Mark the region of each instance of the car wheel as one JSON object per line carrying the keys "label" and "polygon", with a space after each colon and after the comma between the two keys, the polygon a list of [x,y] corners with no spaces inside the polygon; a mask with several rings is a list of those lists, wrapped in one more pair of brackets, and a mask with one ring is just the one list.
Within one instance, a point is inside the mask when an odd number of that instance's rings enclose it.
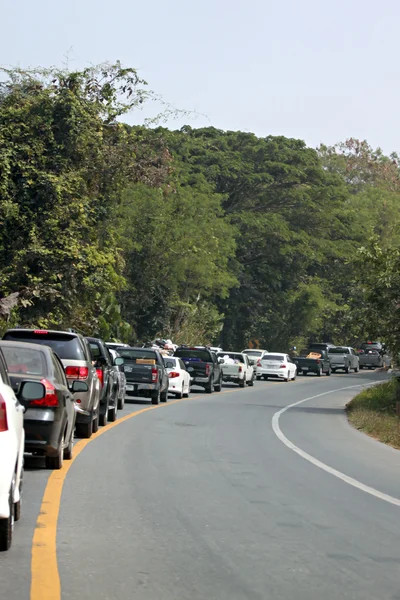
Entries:
{"label": "car wheel", "polygon": [[255,386],[254,385],[254,376],[247,382],[249,387]]}
{"label": "car wheel", "polygon": [[190,393],[190,384],[188,384],[187,388],[187,392],[183,392],[183,396],[184,398],[188,398]]}
{"label": "car wheel", "polygon": [[99,425],[101,426],[105,426],[107,423],[108,410],[104,413],[99,415]]}
{"label": "car wheel", "polygon": [[63,455],[65,460],[71,460],[73,455],[73,432],[72,432],[68,446],[64,449],[64,455]]}
{"label": "car wheel", "polygon": [[214,389],[215,389],[216,392],[220,392],[222,388],[222,375],[219,380],[219,383],[215,385]]}
{"label": "car wheel", "polygon": [[117,407],[115,404],[114,406],[109,408],[108,413],[108,421],[111,422],[115,422],[117,418]]}
{"label": "car wheel", "polygon": [[260,377],[262,376],[257,375],[256,378],[259,382],[262,378]]}
{"label": "car wheel", "polygon": [[158,405],[160,401],[160,393],[158,390],[157,392],[153,392],[153,393],[151,396],[151,403],[154,405]]}
{"label": "car wheel", "polygon": [[295,371],[292,379],[294,381],[296,380],[296,376],[297,374]]}
{"label": "car wheel", "polygon": [[349,372],[349,367],[346,367],[344,370],[344,371],[347,375]]}
{"label": "car wheel", "polygon": [[239,387],[241,388],[244,388],[246,384],[246,379],[244,376],[243,381],[242,379],[239,383]]}
{"label": "car wheel", "polygon": [[263,379],[266,381],[268,381],[269,377],[266,375],[262,377],[264,378]]}
{"label": "car wheel", "polygon": [[7,519],[0,519],[0,551],[7,551],[10,547],[12,542],[12,538],[14,523],[14,510],[13,503],[14,487],[15,483],[13,478],[10,489],[9,494],[9,504],[10,514]]}
{"label": "car wheel", "polygon": [[333,369],[332,367],[332,373],[336,374],[334,373],[336,373],[336,369]]}
{"label": "car wheel", "polygon": [[77,437],[83,438],[87,439],[91,437],[92,433],[92,421],[88,421],[90,422],[80,423],[76,424],[76,433]]}
{"label": "car wheel", "polygon": [[360,365],[359,369],[361,370],[365,369],[363,368],[365,367]]}
{"label": "car wheel", "polygon": [[320,367],[319,370],[317,371],[317,375],[319,378],[322,374],[322,370]]}
{"label": "car wheel", "polygon": [[61,469],[63,465],[64,451],[64,435],[60,441],[58,453],[56,456],[46,456],[45,459],[46,468],[55,470],[59,470]]}
{"label": "car wheel", "polygon": [[355,367],[354,370],[355,373],[358,373],[359,371],[359,367]]}
{"label": "car wheel", "polygon": [[207,385],[205,389],[206,393],[210,394],[214,392],[214,385],[213,381],[210,381],[208,385]]}
{"label": "car wheel", "polygon": [[98,414],[94,420],[93,418],[92,425],[92,433],[97,433],[97,432],[99,428],[99,416]]}
{"label": "car wheel", "polygon": [[168,398],[168,390],[164,391],[166,392],[160,393],[160,401],[164,403],[166,403]]}
{"label": "car wheel", "polygon": [[332,371],[331,372],[331,368],[329,366],[327,373],[326,371],[326,376],[330,376]]}
{"label": "car wheel", "polygon": [[182,390],[181,392],[176,392],[175,395],[176,399],[181,399],[185,396],[184,391],[184,385],[183,383]]}
{"label": "car wheel", "polygon": [[123,394],[119,397],[118,402],[118,410],[122,410],[124,407],[125,399]]}

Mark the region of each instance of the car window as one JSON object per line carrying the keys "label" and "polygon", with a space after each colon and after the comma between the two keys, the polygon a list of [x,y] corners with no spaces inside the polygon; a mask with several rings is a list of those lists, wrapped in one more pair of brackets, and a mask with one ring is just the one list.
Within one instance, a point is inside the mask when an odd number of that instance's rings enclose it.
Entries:
{"label": "car window", "polygon": [[247,351],[243,352],[249,356],[251,356],[258,357],[262,355],[262,351],[252,350]]}
{"label": "car window", "polygon": [[91,353],[92,360],[96,360],[102,356],[102,352],[99,344],[96,342],[91,341],[90,343],[89,341],[89,345]]}
{"label": "car window", "polygon": [[34,330],[12,330],[5,333],[3,340],[13,340],[21,342],[26,342],[50,346],[58,355],[61,359],[72,360],[87,360],[80,339],[75,335],[62,332],[54,332]]}
{"label": "car window", "polygon": [[329,349],[329,354],[348,354],[350,353],[349,348],[345,347],[334,347]]}
{"label": "car window", "polygon": [[206,350],[194,349],[178,348],[174,354],[174,356],[200,362],[211,362],[212,358],[211,353]]}
{"label": "car window", "polygon": [[177,359],[164,357],[164,362],[165,368],[169,369],[173,368],[171,369],[175,368],[176,364],[176,360]]}
{"label": "car window", "polygon": [[285,356],[281,355],[267,354],[262,357],[262,361],[275,361],[284,362],[285,358]]}
{"label": "car window", "polygon": [[22,374],[40,376],[45,377],[48,372],[45,354],[40,348],[36,349],[27,348],[22,345],[9,346],[2,348],[7,367],[10,374]]}
{"label": "car window", "polygon": [[6,364],[4,357],[0,349],[0,377],[2,382],[7,385],[10,385],[10,383],[7,371]]}
{"label": "car window", "polygon": [[152,360],[156,361],[158,357],[155,351],[148,349],[141,349],[137,348],[131,349],[120,348],[118,352],[119,352],[120,356],[130,362],[135,362],[139,359],[140,360]]}

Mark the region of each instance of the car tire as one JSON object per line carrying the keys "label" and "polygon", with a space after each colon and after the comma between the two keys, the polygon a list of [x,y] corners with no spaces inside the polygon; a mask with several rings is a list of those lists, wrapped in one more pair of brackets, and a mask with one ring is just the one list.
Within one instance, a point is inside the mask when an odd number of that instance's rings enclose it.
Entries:
{"label": "car tire", "polygon": [[295,381],[296,379],[297,373],[295,372],[293,377],[292,380]]}
{"label": "car tire", "polygon": [[319,370],[317,372],[317,376],[320,377],[322,376],[322,370],[320,367]]}
{"label": "car tire", "polygon": [[336,374],[334,373],[336,373],[336,369],[332,369],[332,373]]}
{"label": "car tire", "polygon": [[123,393],[118,399],[118,410],[122,410],[124,407],[125,399]]}
{"label": "car tire", "polygon": [[165,392],[161,393],[160,394],[160,401],[164,403],[166,403],[168,399],[168,388]]}
{"label": "car tire", "polygon": [[285,378],[284,379],[285,382],[289,382],[290,380],[290,376],[288,372],[288,376],[289,377]]}
{"label": "car tire", "polygon": [[355,367],[357,368],[354,368],[354,372],[357,373],[359,372],[359,367]]}
{"label": "car tire", "polygon": [[259,381],[263,378],[262,377],[257,375],[256,378],[257,381]]}
{"label": "car tire", "polygon": [[247,383],[249,387],[255,386],[254,385],[254,375]]}
{"label": "car tire", "polygon": [[362,370],[364,369],[364,366],[360,366],[359,369]]}
{"label": "car tire", "polygon": [[206,393],[211,394],[214,392],[214,385],[213,381],[210,381],[208,385],[205,388]]}
{"label": "car tire", "polygon": [[109,408],[107,416],[108,416],[108,421],[111,422],[115,422],[117,418],[117,405],[113,405],[115,406]]}
{"label": "car tire", "polygon": [[64,460],[71,460],[73,455],[73,433],[72,431],[71,436],[68,446],[64,449],[64,455],[63,453]]}
{"label": "car tire", "polygon": [[81,438],[88,439],[92,436],[92,421],[88,421],[90,422],[78,423],[77,422],[76,429],[76,433],[77,437]]}
{"label": "car tire", "polygon": [[348,374],[349,374],[349,367],[346,367],[344,370],[345,373]]}
{"label": "car tire", "polygon": [[182,390],[183,391],[174,393],[176,399],[178,399],[178,400],[183,398],[184,396],[184,383],[182,386]]}
{"label": "car tire", "polygon": [[54,470],[59,470],[63,467],[64,451],[64,434],[60,442],[58,454],[55,456],[46,456],[45,459],[46,468]]}
{"label": "car tire", "polygon": [[97,432],[99,428],[99,415],[97,415],[95,419],[92,420],[92,433],[97,433]]}
{"label": "car tire", "polygon": [[244,388],[246,384],[246,379],[244,376],[243,381],[242,379],[239,383],[239,387],[241,388]]}
{"label": "car tire", "polygon": [[9,494],[9,500],[10,514],[7,519],[0,519],[0,551],[7,551],[11,547],[13,531],[14,521],[14,507],[12,502],[14,493],[14,487],[15,483],[13,478],[10,489]]}
{"label": "car tire", "polygon": [[330,367],[329,366],[327,373],[326,371],[326,376],[330,376],[332,371]]}
{"label": "car tire", "polygon": [[108,411],[104,412],[106,413],[100,414],[99,415],[99,424],[100,426],[104,426],[108,423],[107,422]]}
{"label": "car tire", "polygon": [[187,391],[188,392],[183,392],[183,396],[184,398],[188,398],[191,390],[190,389],[190,384],[188,384]]}
{"label": "car tire", "polygon": [[215,391],[217,392],[221,392],[222,388],[222,375],[219,380],[219,383],[214,386]]}
{"label": "car tire", "polygon": [[160,401],[160,392],[158,391],[151,395],[151,403],[154,405],[158,405]]}

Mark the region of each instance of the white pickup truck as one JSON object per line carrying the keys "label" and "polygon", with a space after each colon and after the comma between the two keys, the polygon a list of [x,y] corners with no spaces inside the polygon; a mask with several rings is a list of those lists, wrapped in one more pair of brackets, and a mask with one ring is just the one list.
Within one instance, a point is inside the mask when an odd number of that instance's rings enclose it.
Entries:
{"label": "white pickup truck", "polygon": [[247,355],[243,353],[233,352],[220,352],[217,356],[221,364],[224,382],[228,382],[237,383],[240,387],[244,388],[246,384],[250,386],[254,386],[255,372],[255,367],[251,364]]}

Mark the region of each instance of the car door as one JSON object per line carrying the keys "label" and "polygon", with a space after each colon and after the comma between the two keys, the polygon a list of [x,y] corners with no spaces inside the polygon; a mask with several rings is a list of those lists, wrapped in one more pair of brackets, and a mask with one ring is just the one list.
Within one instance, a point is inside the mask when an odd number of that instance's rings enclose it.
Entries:
{"label": "car door", "polygon": [[68,425],[67,426],[67,430],[65,438],[68,443],[74,430],[76,416],[74,398],[73,394],[69,390],[68,384],[62,364],[58,356],[53,353],[52,354],[53,374],[55,381],[60,388],[64,390],[64,399]]}
{"label": "car door", "polygon": [[246,354],[244,354],[243,357],[244,357],[246,374],[246,379],[247,381],[251,381],[253,377],[253,374],[254,370],[252,365],[251,365],[249,360]]}

